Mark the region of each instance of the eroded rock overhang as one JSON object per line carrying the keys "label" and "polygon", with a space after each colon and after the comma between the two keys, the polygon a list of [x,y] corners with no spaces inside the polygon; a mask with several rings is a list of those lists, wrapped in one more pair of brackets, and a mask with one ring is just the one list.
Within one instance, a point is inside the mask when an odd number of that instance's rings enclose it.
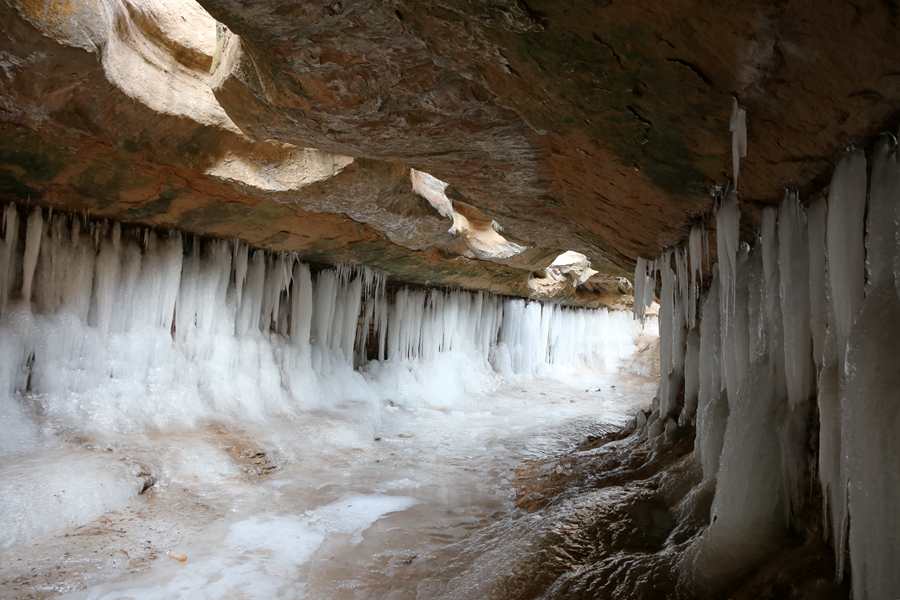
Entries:
{"label": "eroded rock overhang", "polygon": [[[898,48],[889,7],[834,4],[809,14],[801,8],[754,2],[735,7],[638,7],[608,3],[494,2],[474,7],[467,3],[307,2],[295,5],[227,0],[95,0],[82,2],[13,0],[0,6],[4,25],[0,45],[0,195],[4,199],[86,211],[94,215],[224,237],[237,237],[258,246],[299,252],[311,261],[366,263],[412,283],[469,287],[525,296],[534,295],[555,257],[569,250],[583,255],[600,274],[558,297],[574,303],[613,303],[628,295],[622,280],[637,256],[651,256],[687,235],[690,226],[711,209],[709,187],[731,175],[727,136],[732,95],[748,109],[751,153],[741,163],[742,200],[750,206],[775,203],[785,181],[804,189],[819,188],[834,154],[848,142],[869,137],[889,123],[900,98],[900,78],[894,77]],[[410,167],[444,181],[460,227],[452,227],[411,186]]]}

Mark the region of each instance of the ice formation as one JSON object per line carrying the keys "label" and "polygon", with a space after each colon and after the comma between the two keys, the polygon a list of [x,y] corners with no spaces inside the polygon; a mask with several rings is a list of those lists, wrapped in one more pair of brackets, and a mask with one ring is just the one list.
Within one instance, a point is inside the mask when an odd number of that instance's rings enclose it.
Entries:
{"label": "ice formation", "polygon": [[633,311],[636,319],[643,321],[645,317],[647,308],[649,308],[653,301],[654,291],[656,284],[656,266],[655,261],[649,261],[643,258],[637,258],[634,277],[634,298]]}
{"label": "ice formation", "polygon": [[732,111],[729,124],[729,129],[732,135],[732,147],[733,181],[734,185],[737,186],[740,170],[740,163],[741,159],[747,156],[747,125],[746,110],[739,105],[737,98],[733,99]]}
{"label": "ice formation", "polygon": [[660,370],[661,378],[658,396],[659,406],[659,418],[663,421],[677,416],[679,411],[678,400],[683,381],[685,356],[684,347],[684,314],[682,308],[683,299],[680,290],[676,289],[676,275],[672,268],[675,252],[668,251],[661,256],[659,267],[662,280],[659,319],[660,343]]}
{"label": "ice formation", "polygon": [[[865,298],[850,330],[841,386],[843,452],[847,462],[842,473],[848,487],[849,541],[853,596],[861,599],[894,598],[900,593],[900,513],[900,437],[900,372],[895,361],[900,352],[900,337],[896,328],[900,320],[900,303],[895,292],[894,265],[897,256],[898,208],[900,204],[900,166],[896,152],[883,141],[875,150],[871,176],[866,235],[866,252],[869,280]],[[843,225],[856,225],[855,220]]]}
{"label": "ice formation", "polygon": [[732,191],[725,196],[716,215],[716,231],[718,266],[718,271],[720,286],[720,302],[722,314],[722,324],[723,328],[727,327],[732,314],[735,297],[736,265],[739,241],[740,214],[736,194]]}
{"label": "ice formation", "polygon": [[39,437],[33,413],[51,422],[94,430],[130,430],[193,424],[207,418],[261,419],[350,399],[372,402],[388,369],[375,369],[368,360],[394,365],[432,362],[441,354],[465,356],[468,366],[448,388],[463,396],[460,382],[478,372],[514,375],[609,367],[632,349],[637,328],[625,314],[577,309],[456,290],[387,289],[384,275],[362,267],[313,269],[291,254],[249,249],[245,244],[96,222],[58,212],[51,217],[35,208],[26,216],[11,205],[5,208],[0,251],[0,412],[5,418],[4,451],[31,443]]}
{"label": "ice formation", "polygon": [[[740,240],[740,213],[734,189],[721,200],[716,217],[717,268],[703,298],[692,292],[703,270],[696,267],[703,234],[691,232],[684,248],[669,248],[655,261],[661,277],[660,347],[661,377],[658,404],[646,421],[645,435],[670,440],[673,415],[683,427],[695,422],[695,458],[703,470],[703,485],[715,486],[709,526],[692,542],[684,558],[686,580],[713,595],[764,559],[802,518],[816,474],[822,490],[821,512],[826,534],[834,546],[838,579],[850,574],[854,598],[892,598],[900,595],[900,515],[895,508],[900,502],[900,379],[895,358],[900,353],[898,279],[900,232],[900,162],[891,140],[885,139],[873,151],[871,176],[867,177],[866,153],[852,149],[836,166],[827,198],[819,198],[804,206],[797,192],[789,190],[780,206],[763,209],[753,248]],[[745,145],[741,111],[735,105],[735,167]],[[649,260],[641,259],[636,269],[636,294],[646,289]],[[644,303],[635,303],[635,317],[641,317]],[[676,401],[683,389],[683,407]]]}
{"label": "ice formation", "polygon": [[[320,268],[303,263],[295,254],[264,251],[236,242],[90,220],[80,216],[4,206],[0,231],[0,456],[16,458],[0,470],[0,547],[18,544],[54,529],[78,525],[129,503],[142,487],[126,463],[113,466],[96,453],[65,456],[40,469],[40,456],[66,447],[61,441],[72,435],[98,440],[143,433],[195,430],[213,422],[247,427],[284,420],[299,429],[309,415],[340,411],[359,416],[361,430],[375,431],[385,411],[419,407],[462,410],[502,380],[538,376],[566,379],[576,374],[609,370],[635,349],[635,337],[642,329],[625,312],[573,308],[476,292],[389,286],[383,274],[363,267],[347,266]],[[61,488],[78,496],[62,510],[52,509]]]}
{"label": "ice formation", "polygon": [[721,353],[719,293],[718,277],[714,274],[702,306],[700,326],[700,341],[698,361],[698,403],[695,434],[695,445],[698,461],[702,467],[704,480],[709,481],[715,479],[718,468],[728,411],[727,402],[721,386],[721,368],[720,361]]}
{"label": "ice formation", "polygon": [[[778,435],[771,422],[777,400],[775,395],[773,365],[766,354],[751,358],[746,351],[729,353],[736,368],[728,374],[741,382],[739,386],[727,386],[728,412],[717,475],[715,494],[711,510],[711,522],[695,550],[693,571],[701,586],[710,586],[709,582],[731,579],[759,561],[776,547],[782,533],[783,515],[779,442]],[[747,345],[749,332],[764,326],[757,321],[765,318],[764,313],[752,304],[761,300],[760,295],[749,294],[750,286],[759,285],[762,279],[762,259],[760,251],[738,258],[739,269],[734,317],[729,325],[732,331],[726,338],[725,356],[729,361],[728,345]]]}
{"label": "ice formation", "polygon": [[853,321],[861,306],[864,294],[865,273],[864,221],[866,201],[866,157],[862,151],[856,150],[845,157],[837,166],[829,189],[826,234],[828,271],[838,353],[843,355]]}
{"label": "ice formation", "polygon": [[697,225],[690,230],[688,249],[690,271],[689,276],[690,296],[686,305],[688,326],[692,328],[696,325],[699,297],[704,281],[704,270],[708,264],[709,253],[707,229],[703,226]]}

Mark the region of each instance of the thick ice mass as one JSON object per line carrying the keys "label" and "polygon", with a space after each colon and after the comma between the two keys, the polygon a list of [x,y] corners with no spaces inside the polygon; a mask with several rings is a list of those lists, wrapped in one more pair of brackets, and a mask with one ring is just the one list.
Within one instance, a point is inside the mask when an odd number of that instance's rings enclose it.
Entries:
{"label": "thick ice mass", "polygon": [[[694,452],[703,472],[703,486],[715,486],[709,525],[684,554],[684,580],[715,596],[727,582],[750,571],[781,543],[792,527],[807,527],[803,521],[816,474],[822,489],[821,518],[835,553],[836,579],[850,575],[854,598],[892,598],[900,595],[900,515],[896,509],[900,500],[900,372],[895,365],[900,349],[900,300],[897,296],[900,231],[900,162],[891,140],[884,139],[874,151],[871,176],[867,178],[865,152],[851,150],[836,167],[827,196],[804,207],[797,193],[789,190],[780,206],[763,208],[754,247],[740,242],[740,213],[733,189],[722,201],[716,216],[717,268],[703,300],[694,295],[701,269],[697,268],[701,234],[692,231],[684,248],[668,249],[658,261],[662,280],[660,323],[661,380],[657,411],[647,419],[646,435],[673,440],[672,417],[682,426],[696,422]],[[736,105],[733,121],[736,167],[744,142],[740,124],[743,117]],[[699,327],[692,327],[692,315],[701,306]],[[685,405],[676,405],[681,388]],[[647,268],[642,261],[635,277]]]}
{"label": "thick ice mass", "polygon": [[852,324],[862,304],[865,286],[865,264],[864,223],[866,200],[866,157],[862,151],[857,150],[846,155],[836,167],[829,190],[826,234],[828,271],[838,355],[843,356]]}
{"label": "thick ice mass", "polygon": [[848,484],[849,546],[854,599],[895,598],[900,592],[900,510],[900,435],[900,371],[895,362],[900,353],[900,303],[896,297],[893,267],[896,256],[895,238],[900,204],[900,163],[895,150],[884,140],[876,147],[871,177],[866,236],[867,261],[870,278],[866,296],[850,330],[842,389],[843,451],[847,461],[841,474]]}
{"label": "thick ice mass", "polygon": [[[98,440],[202,429],[222,424],[236,428],[283,421],[300,432],[311,415],[358,414],[360,432],[317,430],[314,436],[342,445],[359,445],[360,434],[369,444],[386,411],[470,410],[501,382],[544,376],[563,381],[576,375],[611,370],[635,349],[635,337],[643,329],[623,312],[578,309],[460,290],[389,288],[383,274],[361,267],[314,268],[292,255],[253,249],[242,243],[91,221],[82,217],[33,209],[29,214],[11,205],[3,211],[0,254],[0,455],[13,458],[0,476],[0,545],[8,548],[58,529],[76,526],[128,505],[141,490],[140,465],[115,460],[100,452],[66,456],[40,468],[41,460],[71,439]],[[200,455],[196,476],[207,477],[225,467]],[[57,510],[59,493],[75,494],[78,499]]]}
{"label": "thick ice mass", "polygon": [[[410,361],[427,363],[443,353],[466,357],[471,377],[499,372],[510,375],[612,366],[632,349],[636,327],[625,315],[599,310],[583,310],[461,291],[399,289],[388,295],[383,274],[354,266],[313,271],[293,255],[250,249],[245,244],[95,223],[59,213],[48,219],[36,208],[23,224],[14,206],[4,211],[0,282],[5,310],[0,317],[0,350],[4,358],[0,378],[3,412],[16,422],[27,423],[26,412],[37,410],[51,420],[93,430],[127,430],[195,424],[206,417],[253,419],[327,405],[335,397],[371,402],[378,382],[355,368],[374,358],[396,365]],[[38,435],[33,425],[13,428],[22,444]],[[464,381],[456,379],[445,394],[463,396]]]}

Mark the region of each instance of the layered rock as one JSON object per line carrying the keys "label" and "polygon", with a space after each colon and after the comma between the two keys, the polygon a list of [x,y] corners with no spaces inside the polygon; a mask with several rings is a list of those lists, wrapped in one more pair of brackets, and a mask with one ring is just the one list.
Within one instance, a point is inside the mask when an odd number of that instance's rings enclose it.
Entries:
{"label": "layered rock", "polygon": [[[774,5],[760,1],[720,7],[692,1],[641,6],[607,2],[438,2],[317,1],[292,4],[220,0],[90,0],[85,2],[10,0],[0,6],[4,26],[0,40],[0,199],[89,211],[92,215],[241,239],[270,249],[298,251],[311,261],[367,263],[408,282],[478,288],[525,296],[557,255],[570,250],[583,254],[602,275],[563,298],[568,302],[603,303],[623,297],[615,277],[627,274],[636,256],[652,256],[686,236],[691,224],[711,209],[710,187],[731,174],[726,138],[733,94],[749,112],[749,152],[740,169],[745,205],[776,202],[786,181],[805,191],[819,186],[836,151],[848,142],[869,137],[891,119],[900,94],[895,16],[890,4]],[[410,167],[445,181],[456,211],[478,235],[453,237],[444,219],[411,189]],[[509,243],[501,257],[477,244],[484,235],[496,246],[495,232]]]}

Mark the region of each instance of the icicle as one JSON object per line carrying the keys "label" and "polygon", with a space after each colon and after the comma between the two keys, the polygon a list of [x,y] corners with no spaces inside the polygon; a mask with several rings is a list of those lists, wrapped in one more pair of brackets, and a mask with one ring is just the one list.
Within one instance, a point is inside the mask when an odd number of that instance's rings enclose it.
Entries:
{"label": "icicle", "polygon": [[810,204],[808,210],[808,251],[810,262],[809,274],[810,326],[813,344],[813,355],[816,363],[819,367],[823,366],[825,338],[827,323],[827,316],[826,247],[825,238],[827,205],[823,198]]}
{"label": "icicle", "polygon": [[362,281],[360,277],[356,277],[344,286],[342,306],[343,308],[342,321],[339,325],[340,337],[338,344],[344,358],[348,364],[352,365],[354,345],[356,338],[356,330],[358,322],[362,296]]}
{"label": "icicle", "polygon": [[779,290],[780,282],[777,209],[772,207],[763,209],[759,241],[761,248],[763,264],[763,280],[759,291],[763,294],[763,310],[766,318],[760,321],[762,343],[756,354],[757,358],[766,353],[774,365],[776,376],[777,396],[785,398],[783,378],[784,358],[781,301]]}
{"label": "icicle", "polygon": [[675,289],[676,277],[670,266],[673,260],[674,251],[667,251],[661,259],[662,286],[660,302],[659,324],[660,334],[660,369],[661,377],[659,393],[659,414],[661,419],[677,416],[678,410],[677,401],[684,375],[684,314],[678,294]]}
{"label": "icicle", "polygon": [[683,426],[694,423],[698,400],[700,369],[699,357],[700,345],[700,335],[696,330],[692,330],[688,333],[686,345],[686,354],[684,362],[684,408],[679,417],[679,425]]}
{"label": "icicle", "polygon": [[254,330],[258,330],[261,316],[265,282],[265,254],[261,251],[257,250],[249,257],[246,278],[235,331],[237,335],[242,336],[247,334]]}
{"label": "icicle", "polygon": [[864,298],[865,275],[865,260],[863,235],[866,198],[866,160],[863,151],[854,151],[844,157],[835,170],[829,190],[826,240],[827,240],[829,282],[835,322],[838,355],[843,356],[850,330]]}
{"label": "icicle", "polygon": [[716,228],[718,264],[720,287],[720,298],[723,328],[727,328],[734,309],[735,297],[736,259],[740,238],[739,226],[740,216],[736,195],[732,190],[724,199],[716,215]]}
{"label": "icicle", "polygon": [[[710,591],[740,574],[743,570],[767,556],[778,547],[785,530],[781,473],[781,458],[778,434],[771,422],[777,403],[774,393],[772,365],[765,357],[750,364],[747,349],[747,331],[760,327],[752,320],[765,318],[761,297],[757,296],[755,308],[748,303],[749,286],[761,283],[764,277],[761,251],[750,254],[743,248],[737,260],[737,292],[732,321],[728,325],[729,331],[723,337],[723,355],[731,367],[726,368],[728,395],[728,415],[719,463],[710,524],[698,542],[693,554],[692,572],[696,582]],[[703,433],[711,428],[704,418]],[[704,451],[703,460],[709,460]]]}
{"label": "icicle", "polygon": [[120,227],[117,223],[113,228],[112,237],[101,240],[101,249],[95,264],[96,272],[94,277],[96,288],[95,292],[94,321],[97,327],[104,332],[108,332],[111,325],[115,299],[114,295],[119,285],[118,279],[119,275],[121,251],[120,246],[121,233]]}
{"label": "icicle", "polygon": [[874,292],[877,288],[890,285],[894,280],[894,258],[897,254],[898,234],[900,230],[900,217],[897,210],[897,201],[900,194],[896,150],[892,149],[888,140],[882,140],[878,145],[874,154],[870,186],[870,196],[866,221],[866,263],[868,278],[867,291]]}
{"label": "icicle", "polygon": [[796,193],[788,191],[779,211],[779,260],[781,311],[783,315],[785,370],[788,397],[793,410],[805,405],[811,393],[813,379],[809,304],[809,262],[806,218]]}
{"label": "icicle", "polygon": [[[291,414],[298,409],[327,407],[334,398],[365,401],[376,412],[388,381],[402,380],[390,392],[405,395],[411,378],[431,395],[450,398],[445,407],[469,391],[460,379],[490,386],[495,370],[510,374],[552,374],[614,368],[619,360],[633,351],[639,328],[626,313],[578,309],[461,291],[398,289],[393,304],[387,299],[385,275],[360,267],[323,268],[315,275],[292,254],[251,250],[244,244],[89,220],[57,213],[48,218],[36,211],[23,229],[16,207],[7,207],[0,232],[0,285],[4,301],[24,288],[32,314],[0,312],[0,395],[3,405],[24,405],[16,395],[27,387],[48,421],[74,430],[111,429],[126,432],[170,426],[192,426],[212,419],[244,421]],[[365,360],[371,335],[378,335],[378,355],[387,364],[371,364],[355,373],[354,358]],[[457,380],[434,379],[446,364],[455,367]],[[25,361],[31,355],[39,357],[26,369]],[[27,230],[25,243],[18,239],[21,229]]]}
{"label": "icicle", "polygon": [[691,228],[688,245],[689,246],[690,266],[693,281],[698,284],[702,284],[705,253],[705,228],[700,225],[696,225]]}
{"label": "icicle", "polygon": [[683,317],[684,321],[690,323],[690,303],[693,299],[692,288],[687,252],[685,248],[677,248],[674,252],[676,271],[676,279],[678,290],[678,295],[683,313]]}
{"label": "icicle", "polygon": [[810,323],[813,347],[813,356],[818,369],[816,386],[819,421],[819,433],[818,474],[822,489],[822,513],[826,532],[831,538],[835,554],[836,574],[839,581],[844,573],[844,561],[846,544],[845,533],[847,525],[846,499],[846,484],[841,474],[841,412],[839,392],[839,372],[836,353],[832,348],[835,344],[833,328],[830,324],[829,290],[826,267],[826,233],[827,205],[824,198],[811,203],[808,210],[808,249],[810,261],[809,277]]}
{"label": "icicle", "polygon": [[[844,549],[849,545],[845,524],[853,519],[847,498],[850,485],[850,447],[848,425],[851,421],[848,391],[853,392],[844,380],[848,364],[845,359],[851,329],[864,300],[865,272],[864,219],[866,204],[866,158],[862,151],[853,151],[845,156],[836,167],[829,190],[825,238],[827,254],[828,293],[829,307],[828,315],[829,329],[824,346],[823,368],[819,376],[820,388],[818,403],[823,416],[820,428],[820,440],[825,442],[825,456],[829,461],[823,480],[829,489],[835,550],[838,561],[838,576],[844,572]],[[840,424],[838,437],[835,423],[838,419]],[[835,456],[840,456],[840,462],[835,465]]]}
{"label": "icicle", "polygon": [[[849,487],[849,545],[854,598],[900,598],[900,544],[900,512],[896,509],[900,503],[900,372],[895,362],[900,353],[900,306],[896,294],[893,268],[898,256],[896,242],[900,201],[900,161],[888,142],[883,140],[875,150],[871,178],[867,230],[867,260],[870,279],[865,299],[858,313],[852,312],[860,290],[852,289],[852,295],[841,299],[834,288],[835,312],[840,335],[842,320],[852,320],[846,348],[845,380],[841,382],[843,441],[841,449],[846,460],[842,474]],[[838,204],[829,204],[829,260],[832,256],[834,236],[855,245],[857,220],[864,209],[856,205],[849,207],[843,204],[849,198],[861,201],[849,191],[846,197],[837,196]],[[846,264],[838,263],[838,271],[832,282],[859,283],[857,247],[847,247]],[[849,217],[841,224],[830,218],[833,210]],[[846,228],[832,237],[831,226]]]}
{"label": "icicle", "polygon": [[304,263],[296,262],[293,269],[293,281],[291,319],[291,339],[298,348],[305,349],[309,348],[313,308],[313,295],[312,282],[309,267]]}
{"label": "icicle", "polygon": [[716,234],[718,263],[720,310],[720,318],[723,352],[727,354],[722,362],[723,374],[722,381],[723,389],[729,388],[729,402],[733,399],[738,383],[736,374],[729,375],[729,369],[733,372],[738,366],[733,362],[740,357],[734,354],[739,351],[734,343],[726,343],[726,336],[734,336],[734,327],[737,275],[737,260],[739,241],[739,223],[740,215],[735,194],[731,191],[725,198],[716,215],[717,230]]}
{"label": "icicle", "polygon": [[721,354],[719,291],[718,277],[714,274],[702,308],[700,326],[698,401],[698,409],[696,421],[696,440],[695,445],[705,481],[712,481],[716,476],[728,414],[728,404],[722,391],[720,358]]}
{"label": "icicle", "polygon": [[18,237],[18,213],[15,205],[9,203],[3,214],[3,242],[0,246],[0,314],[5,313],[7,305],[15,285]]}
{"label": "icicle", "polygon": [[43,216],[40,208],[34,208],[28,218],[26,234],[26,243],[23,261],[23,279],[22,294],[23,300],[27,303],[31,301],[32,297],[32,285],[39,252],[43,234]]}
{"label": "icicle", "polygon": [[318,273],[315,283],[314,304],[311,340],[324,348],[333,348],[332,333],[333,322],[336,309],[338,286],[338,280],[335,271],[326,270]]}
{"label": "icicle", "polygon": [[241,308],[244,286],[248,270],[248,263],[249,251],[247,246],[242,242],[237,241],[234,245],[234,259],[233,257],[236,298],[236,304],[238,308]]}
{"label": "icicle", "polygon": [[699,294],[703,284],[704,254],[706,247],[706,231],[704,227],[698,225],[691,228],[688,244],[690,279],[690,297],[688,301],[688,315],[687,319],[688,327],[692,329],[696,326],[700,299]]}
{"label": "icicle", "polygon": [[780,424],[782,440],[782,456],[785,486],[788,503],[786,507],[790,514],[798,514],[801,508],[807,468],[805,453],[807,434],[808,405],[813,383],[813,371],[809,303],[809,261],[806,217],[796,192],[788,191],[779,211],[778,244],[781,308],[783,336],[783,368],[779,365],[779,371],[783,371],[788,404],[788,409]]}
{"label": "icicle", "polygon": [[[59,294],[61,303],[65,305],[61,309],[72,314],[83,322],[87,322],[91,305],[91,294],[94,272],[95,252],[89,241],[88,235],[81,231],[81,219],[73,218],[71,223],[70,246],[61,252],[66,258],[66,266],[60,270],[63,275],[63,289]],[[147,302],[151,302],[156,299],[152,294],[144,293],[140,297]],[[145,319],[150,317],[146,314],[141,314]]]}
{"label": "icicle", "polygon": [[732,112],[730,118],[729,129],[732,135],[732,148],[733,176],[734,186],[737,187],[739,176],[741,159],[747,156],[747,132],[746,111],[739,104],[737,98],[733,98]]}
{"label": "icicle", "polygon": [[633,314],[635,319],[642,321],[645,314],[646,306],[644,303],[644,287],[647,281],[647,263],[646,259],[639,257],[636,262],[634,276],[634,293]]}

